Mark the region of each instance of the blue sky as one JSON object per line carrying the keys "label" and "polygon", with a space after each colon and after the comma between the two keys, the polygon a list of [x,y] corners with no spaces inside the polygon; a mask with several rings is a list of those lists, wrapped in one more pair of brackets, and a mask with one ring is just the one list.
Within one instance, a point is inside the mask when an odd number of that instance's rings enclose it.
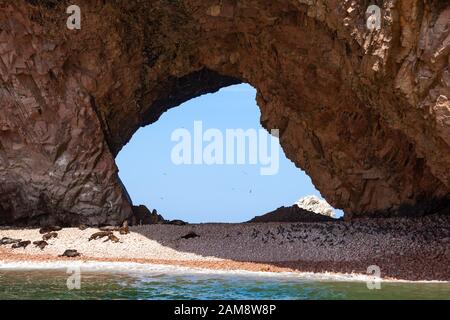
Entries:
{"label": "blue sky", "polygon": [[130,142],[122,150],[116,160],[120,171],[119,174],[135,205],[144,204],[150,209],[155,209],[167,219],[181,219],[192,223],[207,222],[239,222],[246,221],[257,215],[261,215],[284,205],[288,207],[304,195],[321,195],[313,186],[309,177],[286,158],[280,147],[279,174],[267,176],[260,175],[260,164],[230,165],[175,165],[171,159],[172,148],[178,143],[171,140],[172,131],[182,127],[193,133],[194,121],[202,121],[204,130],[211,128],[217,128],[225,133],[226,129],[260,129],[260,111],[255,100],[256,90],[245,83],[225,88],[214,94],[208,94],[189,101],[164,113],[158,121],[137,131]]}

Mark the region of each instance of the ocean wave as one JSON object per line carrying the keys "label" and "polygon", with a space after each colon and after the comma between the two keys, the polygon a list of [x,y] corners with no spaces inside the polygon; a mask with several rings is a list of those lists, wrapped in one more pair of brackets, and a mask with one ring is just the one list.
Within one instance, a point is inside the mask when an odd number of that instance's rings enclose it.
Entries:
{"label": "ocean wave", "polygon": [[[272,272],[237,270],[226,270],[179,266],[129,262],[109,262],[87,261],[65,261],[35,262],[25,261],[9,262],[0,261],[0,271],[15,271],[38,270],[62,270],[70,268],[80,268],[81,271],[88,272],[124,273],[128,274],[151,273],[151,274],[158,273],[173,275],[210,275],[252,277],[268,277],[272,278],[305,280],[318,281],[361,282],[366,282],[375,280],[373,276],[361,274],[348,274],[325,272],[327,273],[297,272]],[[429,283],[450,283],[450,281],[414,281],[404,280],[382,279],[376,278],[382,282]]]}

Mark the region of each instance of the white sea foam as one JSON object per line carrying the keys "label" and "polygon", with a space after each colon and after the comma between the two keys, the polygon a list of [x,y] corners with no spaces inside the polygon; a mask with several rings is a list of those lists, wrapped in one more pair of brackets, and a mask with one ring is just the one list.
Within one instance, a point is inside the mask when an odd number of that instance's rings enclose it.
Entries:
{"label": "white sea foam", "polygon": [[[129,262],[109,262],[87,261],[60,261],[38,262],[23,261],[15,262],[9,262],[0,261],[0,271],[15,271],[38,270],[64,270],[70,267],[79,267],[82,271],[95,273],[96,272],[136,274],[143,274],[147,273],[151,274],[158,273],[174,275],[202,275],[206,276],[211,275],[230,276],[253,277],[264,277],[301,280],[310,281],[327,281],[350,282],[364,282],[373,281],[373,277],[368,275],[360,274],[353,274],[333,273],[329,272],[323,273],[301,272],[269,272],[238,270],[221,270],[168,265],[148,264]],[[450,283],[450,281],[419,281],[380,279],[381,282],[424,283]]]}

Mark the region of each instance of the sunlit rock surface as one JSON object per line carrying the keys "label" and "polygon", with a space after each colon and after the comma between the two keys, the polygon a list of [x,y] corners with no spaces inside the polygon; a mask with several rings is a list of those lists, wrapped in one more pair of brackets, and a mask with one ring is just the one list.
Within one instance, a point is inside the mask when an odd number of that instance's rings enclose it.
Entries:
{"label": "sunlit rock surface", "polygon": [[326,201],[315,196],[305,196],[299,200],[294,204],[298,206],[298,207],[311,212],[322,215],[327,216],[332,218],[336,218],[336,214],[333,208]]}

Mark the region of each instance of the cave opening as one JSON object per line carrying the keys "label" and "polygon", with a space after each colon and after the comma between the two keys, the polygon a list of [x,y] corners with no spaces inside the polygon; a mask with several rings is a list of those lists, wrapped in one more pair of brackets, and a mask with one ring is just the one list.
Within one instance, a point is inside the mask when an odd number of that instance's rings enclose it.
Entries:
{"label": "cave opening", "polygon": [[[171,220],[178,219],[192,223],[215,222],[237,223],[246,221],[274,210],[282,206],[291,207],[302,197],[311,195],[320,196],[307,174],[295,166],[285,155],[276,136],[271,135],[260,124],[260,111],[255,100],[256,90],[248,84],[239,84],[225,87],[217,92],[200,96],[167,111],[153,124],[140,128],[117,156],[116,161],[119,168],[119,175],[134,205],[145,205],[150,211],[154,209],[166,219]],[[229,137],[230,133],[245,133],[244,143],[240,144],[239,137]],[[199,129],[203,139],[199,152],[198,139]],[[179,150],[181,144],[188,142],[187,150]],[[342,212],[336,210],[336,216],[341,216]]]}

